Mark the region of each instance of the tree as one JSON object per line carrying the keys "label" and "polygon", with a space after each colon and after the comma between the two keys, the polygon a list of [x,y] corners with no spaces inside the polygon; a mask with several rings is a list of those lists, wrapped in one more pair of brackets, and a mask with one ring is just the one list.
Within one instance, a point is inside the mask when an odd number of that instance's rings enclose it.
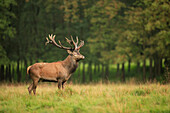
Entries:
{"label": "tree", "polygon": [[[116,38],[117,38],[115,34],[115,26],[116,20],[115,22],[115,17],[120,9],[124,5],[120,2],[116,1],[111,1],[107,0],[103,1],[99,0],[91,7],[87,10],[87,18],[90,18],[90,22],[91,26],[90,25],[91,36],[89,36],[88,40],[90,49],[90,53],[92,54],[94,59],[99,59],[99,61],[105,65],[106,65],[106,68],[105,79],[109,77],[109,64],[115,60],[113,56],[114,56],[115,42]],[[96,58],[94,57],[95,55],[96,57]]]}
{"label": "tree", "polygon": [[16,33],[16,29],[15,29],[13,21],[16,17],[12,9],[13,7],[17,5],[15,1],[16,0],[1,0],[0,3],[0,52],[1,50],[0,55],[0,64],[5,64],[9,63],[9,59],[6,52],[7,47],[6,44],[8,44],[4,41],[8,39],[5,38],[10,38],[14,37],[15,33]]}
{"label": "tree", "polygon": [[126,31],[130,46],[131,45],[133,45],[131,49],[133,51],[135,48],[139,51],[132,53],[134,58],[138,59],[142,59],[144,63],[143,68],[143,75],[145,81],[146,77],[145,70],[145,63],[147,58],[154,59],[155,65],[158,71],[154,74],[160,74],[160,59],[167,57],[168,57],[169,51],[169,43],[168,39],[169,33],[169,22],[168,15],[169,11],[168,7],[169,1],[165,0],[160,1],[154,0],[138,0],[126,13],[128,20],[128,22],[130,27],[131,28]]}
{"label": "tree", "polygon": [[8,46],[11,45],[7,42],[10,42],[11,38],[13,38],[16,32],[15,26],[14,25],[14,21],[16,17],[14,12],[13,11],[13,7],[17,5],[15,1],[16,0],[1,0],[0,3],[0,67],[1,65],[0,74],[0,78],[1,78],[0,80],[4,80],[5,79],[4,74],[5,76],[4,72],[5,72],[4,68],[5,66],[3,65],[6,65],[10,63],[10,60],[8,56]]}

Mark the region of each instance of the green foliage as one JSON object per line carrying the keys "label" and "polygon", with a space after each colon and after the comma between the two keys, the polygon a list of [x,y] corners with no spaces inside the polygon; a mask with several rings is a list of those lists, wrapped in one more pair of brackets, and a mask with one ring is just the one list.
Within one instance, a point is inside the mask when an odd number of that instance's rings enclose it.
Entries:
{"label": "green foliage", "polygon": [[120,8],[124,7],[124,4],[120,2],[116,1],[111,1],[107,0],[105,1],[98,1],[91,7],[87,10],[86,15],[89,19],[90,17],[91,28],[90,26],[91,35],[88,40],[90,49],[92,55],[98,57],[101,62],[104,63],[112,62],[114,60],[113,57],[114,56],[112,50],[116,49],[115,48],[115,42],[117,37],[114,36],[116,36],[114,31],[116,26],[115,25],[115,18]]}
{"label": "green foliage", "polygon": [[7,38],[11,38],[14,37],[14,36],[16,32],[16,30],[13,24],[13,22],[16,18],[16,17],[13,11],[11,11],[12,7],[16,6],[17,5],[15,1],[16,0],[1,0],[0,3],[0,64],[8,64],[9,62],[9,58],[8,58],[6,50],[5,51],[4,47],[6,43],[2,42]]}
{"label": "green foliage", "polygon": [[[136,51],[136,53],[131,53],[137,58],[143,58],[154,57],[154,55],[161,57],[168,57],[169,51],[169,45],[165,44],[170,42],[167,42],[170,30],[169,29],[169,22],[170,20],[168,18],[169,9],[166,7],[168,4],[167,0],[158,1],[154,0],[156,1],[149,0],[151,1],[145,0],[141,1],[139,0],[135,4],[134,3],[135,7],[130,7],[130,11],[129,9],[126,13],[128,20],[130,28],[131,27],[128,31],[127,29],[127,35],[129,40],[129,44],[137,43],[133,46],[132,45],[132,50],[137,47],[139,51]],[[143,54],[141,56],[139,53],[139,52]]]}
{"label": "green foliage", "polygon": [[1,38],[4,38],[4,35],[11,37],[14,37],[16,30],[15,32],[15,27],[12,25],[14,20],[14,18],[16,18],[15,14],[11,10],[12,7],[17,5],[15,1],[16,0],[1,0],[0,3],[0,10],[1,8],[0,13],[0,32]]}
{"label": "green foliage", "polygon": [[9,62],[9,60],[7,56],[6,52],[0,44],[0,65],[3,64],[8,64]]}
{"label": "green foliage", "polygon": [[[100,64],[114,66],[111,64],[119,64],[124,63],[130,60],[133,62],[140,62],[146,59],[155,59],[154,64],[156,65],[157,59],[164,59],[170,57],[170,19],[169,20],[170,9],[168,0],[132,0],[128,1],[124,0],[75,0],[70,1],[66,0],[35,0],[0,0],[0,5],[0,64],[7,64],[12,61],[16,62],[17,61],[33,63],[41,61],[52,62],[62,60],[67,56],[67,52],[50,45],[45,46],[46,37],[50,34],[56,34],[56,43],[59,39],[63,45],[69,46],[66,42],[64,37],[78,36],[80,40],[84,40],[86,44],[82,47],[81,52],[86,58],[84,62],[89,62],[93,64]],[[115,68],[110,70],[111,72],[115,71]],[[154,70],[158,70],[155,65]],[[136,74],[128,73],[132,76]],[[101,74],[99,71],[97,74]]]}
{"label": "green foliage", "polygon": [[52,33],[56,35],[56,40],[60,40],[65,43],[64,37],[70,37],[70,35],[79,36],[81,40],[85,40],[85,45],[82,51],[88,59],[86,60],[89,61],[107,63],[120,63],[125,62],[130,59],[133,59],[133,61],[137,61],[144,58],[152,57],[155,55],[161,57],[168,57],[170,52],[169,45],[170,44],[169,37],[170,33],[169,29],[169,25],[170,21],[168,17],[169,11],[169,1],[165,0],[160,1],[154,0],[135,0],[127,3],[126,1],[112,1],[108,0],[100,1],[102,0],[90,1],[85,0],[81,1],[75,0],[71,1],[63,0],[65,1],[53,0],[55,1],[48,0],[44,2],[43,0],[34,1],[30,0],[23,1],[17,0],[5,0],[0,3],[2,11],[0,20],[1,38],[3,39],[7,37],[14,37],[11,41],[7,40],[11,45],[17,44],[16,48],[10,48],[4,44],[3,47],[7,54],[10,60],[22,59],[20,60],[29,59],[52,61],[61,59],[65,56],[64,52],[57,49],[48,46],[44,47],[45,37]]}

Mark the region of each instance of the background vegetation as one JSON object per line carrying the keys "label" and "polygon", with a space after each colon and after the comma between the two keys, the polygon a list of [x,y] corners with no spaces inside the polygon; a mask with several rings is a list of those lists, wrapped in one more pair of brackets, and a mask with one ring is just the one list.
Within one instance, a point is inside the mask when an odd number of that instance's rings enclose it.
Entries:
{"label": "background vegetation", "polygon": [[76,72],[71,79],[74,82],[83,83],[103,81],[103,82],[114,81],[120,81],[125,82],[132,78],[136,81],[141,81],[143,82],[156,80],[164,83],[169,82],[170,78],[169,70],[170,64],[170,20],[169,16],[170,12],[170,4],[169,0],[105,0],[44,0],[1,0],[0,3],[0,75],[0,81],[15,82],[23,82],[26,78],[26,68],[30,65],[36,62],[52,62],[64,59],[67,55],[66,51],[61,50],[55,47],[49,46],[45,46],[45,38],[50,34],[56,34],[56,40],[60,40],[66,45],[64,37],[79,36],[80,39],[85,41],[85,46],[81,49],[81,53],[87,57],[81,64]]}

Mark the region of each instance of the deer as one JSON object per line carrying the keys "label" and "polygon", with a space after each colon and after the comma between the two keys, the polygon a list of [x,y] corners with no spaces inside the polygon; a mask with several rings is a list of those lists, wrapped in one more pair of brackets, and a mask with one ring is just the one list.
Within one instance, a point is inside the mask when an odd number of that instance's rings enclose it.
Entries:
{"label": "deer", "polygon": [[27,68],[27,75],[28,73],[33,82],[32,83],[28,88],[29,95],[30,94],[31,94],[33,90],[34,95],[36,95],[36,89],[39,82],[40,81],[58,82],[58,89],[64,89],[64,85],[68,80],[71,76],[76,70],[78,66],[79,61],[85,59],[85,57],[79,52],[81,47],[84,45],[84,41],[80,40],[80,42],[78,46],[79,39],[78,41],[78,37],[76,37],[76,42],[74,41],[72,36],[71,35],[71,40],[65,37],[66,40],[70,46],[71,47],[66,47],[62,45],[60,41],[58,41],[58,44],[55,40],[55,35],[51,34],[48,38],[46,36],[47,43],[46,41],[46,45],[49,44],[51,44],[61,49],[67,50],[68,54],[69,54],[63,61],[59,61],[50,63],[36,63],[32,65]]}

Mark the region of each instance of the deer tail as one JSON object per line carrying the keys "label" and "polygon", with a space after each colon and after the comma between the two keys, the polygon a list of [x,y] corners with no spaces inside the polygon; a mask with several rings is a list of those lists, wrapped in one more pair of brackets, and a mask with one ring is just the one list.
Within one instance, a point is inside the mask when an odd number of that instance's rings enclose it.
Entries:
{"label": "deer tail", "polygon": [[30,65],[27,69],[27,74],[29,74],[29,71],[31,67]]}
{"label": "deer tail", "polygon": [[29,76],[28,78],[29,71],[32,66],[28,66],[30,67],[27,67],[27,71],[26,78],[26,85],[28,81]]}

